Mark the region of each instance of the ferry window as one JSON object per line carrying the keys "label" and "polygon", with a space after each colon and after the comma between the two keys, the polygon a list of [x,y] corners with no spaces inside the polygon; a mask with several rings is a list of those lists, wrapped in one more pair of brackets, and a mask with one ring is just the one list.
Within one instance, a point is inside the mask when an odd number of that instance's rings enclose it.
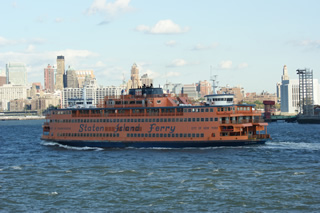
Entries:
{"label": "ferry window", "polygon": [[157,124],[159,121],[159,119],[156,119]]}
{"label": "ferry window", "polygon": [[159,137],[159,133],[156,133],[156,137]]}
{"label": "ferry window", "polygon": [[144,122],[144,119],[141,119],[141,122]]}
{"label": "ferry window", "polygon": [[204,109],[201,109],[201,112],[204,112]]}
{"label": "ferry window", "polygon": [[139,122],[142,120],[138,119],[138,123]]}
{"label": "ferry window", "polygon": [[136,137],[140,137],[140,133],[136,135],[138,136]]}
{"label": "ferry window", "polygon": [[193,132],[192,137],[195,137],[195,134]]}
{"label": "ferry window", "polygon": [[131,132],[130,137],[133,137],[133,134]]}
{"label": "ferry window", "polygon": [[[168,134],[168,137],[171,137],[171,134]],[[173,137],[174,137],[174,136],[173,135]]]}
{"label": "ferry window", "polygon": [[153,119],[153,122],[155,122],[155,119]]}
{"label": "ferry window", "polygon": [[116,119],[113,119],[114,124],[116,121]]}
{"label": "ferry window", "polygon": [[250,107],[247,107],[247,111],[250,111]]}
{"label": "ferry window", "polygon": [[106,119],[103,119],[103,122],[106,122]]}
{"label": "ferry window", "polygon": [[183,122],[183,118],[180,118],[180,122]]}
{"label": "ferry window", "polygon": [[188,109],[188,112],[191,112],[191,109]]}
{"label": "ferry window", "polygon": [[231,111],[230,107],[228,107],[228,111]]}
{"label": "ferry window", "polygon": [[207,118],[205,118],[205,121],[208,122],[210,120]]}
{"label": "ferry window", "polygon": [[228,110],[227,106],[224,110],[224,111],[228,111]]}
{"label": "ferry window", "polygon": [[213,108],[210,108],[210,112],[213,112]]}
{"label": "ferry window", "polygon": [[134,119],[131,119],[131,122],[134,122]]}
{"label": "ferry window", "polygon": [[155,133],[154,134],[153,132],[152,137],[155,137]]}
{"label": "ferry window", "polygon": [[204,118],[201,118],[202,123],[204,120]]}
{"label": "ferry window", "polygon": [[[176,137],[179,137],[179,134],[177,132]],[[181,133],[181,135],[182,135],[182,134]]]}
{"label": "ferry window", "polygon": [[216,121],[218,121],[218,118],[213,119]]}
{"label": "ferry window", "polygon": [[191,134],[189,132],[188,137],[191,137]]}
{"label": "ferry window", "polygon": [[167,137],[167,134],[165,132],[164,137]]}
{"label": "ferry window", "polygon": [[163,137],[163,135],[164,134],[160,133],[160,137]]}
{"label": "ferry window", "polygon": [[165,117],[164,122],[167,122],[167,119]]}
{"label": "ferry window", "polygon": [[117,120],[117,123],[119,123],[119,119],[115,119]]}
{"label": "ferry window", "polygon": [[110,138],[111,137],[114,135],[110,134]]}
{"label": "ferry window", "polygon": [[126,119],[123,119],[123,122],[126,122]]}
{"label": "ferry window", "polygon": [[109,121],[109,119],[106,119],[107,124]]}
{"label": "ferry window", "polygon": [[143,134],[142,132],[141,137],[144,137],[144,133]]}
{"label": "ferry window", "polygon": [[134,122],[137,122],[137,119],[134,119]]}
{"label": "ferry window", "polygon": [[131,134],[127,133],[127,137],[130,137],[130,135]]}
{"label": "ferry window", "polygon": [[123,122],[123,119],[120,119],[120,122]]}
{"label": "ferry window", "polygon": [[103,137],[105,137],[105,133],[103,133]]}
{"label": "ferry window", "polygon": [[218,109],[218,112],[220,112],[220,108],[216,108]]}
{"label": "ferry window", "polygon": [[204,135],[205,134],[201,133],[201,137],[204,137]]}
{"label": "ferry window", "polygon": [[183,109],[184,113],[185,112],[189,111],[187,109]]}
{"label": "ferry window", "polygon": [[[100,122],[98,118],[96,121],[99,122]],[[95,123],[95,120],[94,121]]]}
{"label": "ferry window", "polygon": [[197,118],[197,122],[201,121],[200,120],[200,118]]}
{"label": "ferry window", "polygon": [[192,118],[192,121],[195,122],[195,118]]}
{"label": "ferry window", "polygon": [[187,137],[187,136],[186,132],[184,135],[183,133],[183,137]]}
{"label": "ferry window", "polygon": [[196,137],[199,137],[200,136],[198,132],[196,135]]}
{"label": "ferry window", "polygon": [[221,112],[225,111],[224,110],[224,108],[221,108]]}
{"label": "ferry window", "polygon": [[90,137],[92,137],[92,133],[90,133]]}
{"label": "ferry window", "polygon": [[161,100],[157,100],[157,104],[161,104]]}

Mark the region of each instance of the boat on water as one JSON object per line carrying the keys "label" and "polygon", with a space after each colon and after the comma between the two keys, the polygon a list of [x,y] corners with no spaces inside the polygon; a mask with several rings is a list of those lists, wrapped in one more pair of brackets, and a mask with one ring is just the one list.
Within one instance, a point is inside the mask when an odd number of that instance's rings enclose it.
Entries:
{"label": "boat on water", "polygon": [[131,147],[169,147],[173,148],[196,147],[231,146],[236,146],[260,144],[264,144],[271,137],[267,132],[267,124],[262,118],[260,112],[254,109],[255,105],[245,104],[233,104],[233,94],[217,94],[207,95],[203,104],[197,105],[193,105],[185,95],[176,96],[168,94],[164,94],[161,88],[148,87],[144,86],[140,88],[130,89],[128,94],[116,98],[112,97],[105,97],[102,106],[95,108],[78,108],[56,109],[49,112],[46,116],[46,120],[43,125],[43,131],[42,140],[56,142],[64,145],[82,147],[120,148]]}

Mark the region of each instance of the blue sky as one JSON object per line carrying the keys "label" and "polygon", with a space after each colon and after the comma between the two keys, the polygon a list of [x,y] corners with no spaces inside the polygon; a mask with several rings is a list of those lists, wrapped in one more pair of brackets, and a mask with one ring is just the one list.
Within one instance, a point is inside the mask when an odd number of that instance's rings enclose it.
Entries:
{"label": "blue sky", "polygon": [[163,85],[166,81],[187,84],[203,80],[210,80],[210,69],[214,75],[218,75],[219,85],[242,86],[246,92],[276,91],[275,84],[280,81],[283,65],[287,65],[290,78],[296,78],[295,69],[308,67],[314,69],[314,78],[320,78],[320,29],[319,25],[320,15],[320,1],[269,0],[265,1],[227,0],[223,1],[207,0],[158,0],[88,0],[79,1],[73,0],[63,1],[18,0],[14,1],[1,1],[0,24],[0,69],[4,70],[7,62],[23,62],[28,66],[28,82],[43,82],[43,69],[49,64],[56,64],[56,55],[65,55],[65,64],[79,70],[93,69],[100,85],[120,85],[124,74],[125,80],[129,80],[132,63],[138,63],[141,75],[147,73],[154,78],[155,85]]}

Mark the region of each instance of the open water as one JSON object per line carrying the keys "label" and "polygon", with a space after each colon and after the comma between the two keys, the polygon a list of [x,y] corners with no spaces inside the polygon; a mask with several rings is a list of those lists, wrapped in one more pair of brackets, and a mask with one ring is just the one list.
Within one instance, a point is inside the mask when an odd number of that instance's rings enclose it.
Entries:
{"label": "open water", "polygon": [[0,121],[0,212],[217,212],[292,212],[320,212],[320,125],[302,125],[295,123],[273,123],[269,125],[268,130],[274,140],[263,145],[254,146],[194,149],[95,149],[66,147],[40,141],[42,121]]}

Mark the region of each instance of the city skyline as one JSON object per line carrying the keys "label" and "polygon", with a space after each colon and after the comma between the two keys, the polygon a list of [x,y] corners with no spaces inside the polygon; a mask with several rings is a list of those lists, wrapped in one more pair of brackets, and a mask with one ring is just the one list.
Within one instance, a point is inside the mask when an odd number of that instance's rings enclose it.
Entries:
{"label": "city skyline", "polygon": [[318,8],[320,4],[317,0],[306,3],[298,1],[270,1],[266,2],[240,1],[200,1],[168,1],[146,2],[125,0],[67,1],[41,2],[40,1],[10,1],[0,4],[4,11],[0,14],[2,30],[0,34],[0,69],[4,70],[8,62],[21,62],[27,64],[28,82],[44,82],[43,69],[49,64],[56,66],[56,56],[65,55],[65,69],[70,65],[77,70],[93,70],[100,85],[121,85],[124,73],[125,81],[129,80],[132,63],[137,63],[141,75],[146,73],[153,79],[155,85],[164,85],[167,79],[170,82],[188,84],[203,80],[210,80],[210,74],[218,76],[219,85],[242,86],[248,91],[259,92],[263,90],[273,93],[276,91],[276,83],[281,81],[281,77],[283,65],[287,65],[290,79],[297,79],[296,69],[308,67],[314,70],[314,78],[319,79],[320,63],[317,59],[320,48],[319,30],[315,20],[319,20]]}

